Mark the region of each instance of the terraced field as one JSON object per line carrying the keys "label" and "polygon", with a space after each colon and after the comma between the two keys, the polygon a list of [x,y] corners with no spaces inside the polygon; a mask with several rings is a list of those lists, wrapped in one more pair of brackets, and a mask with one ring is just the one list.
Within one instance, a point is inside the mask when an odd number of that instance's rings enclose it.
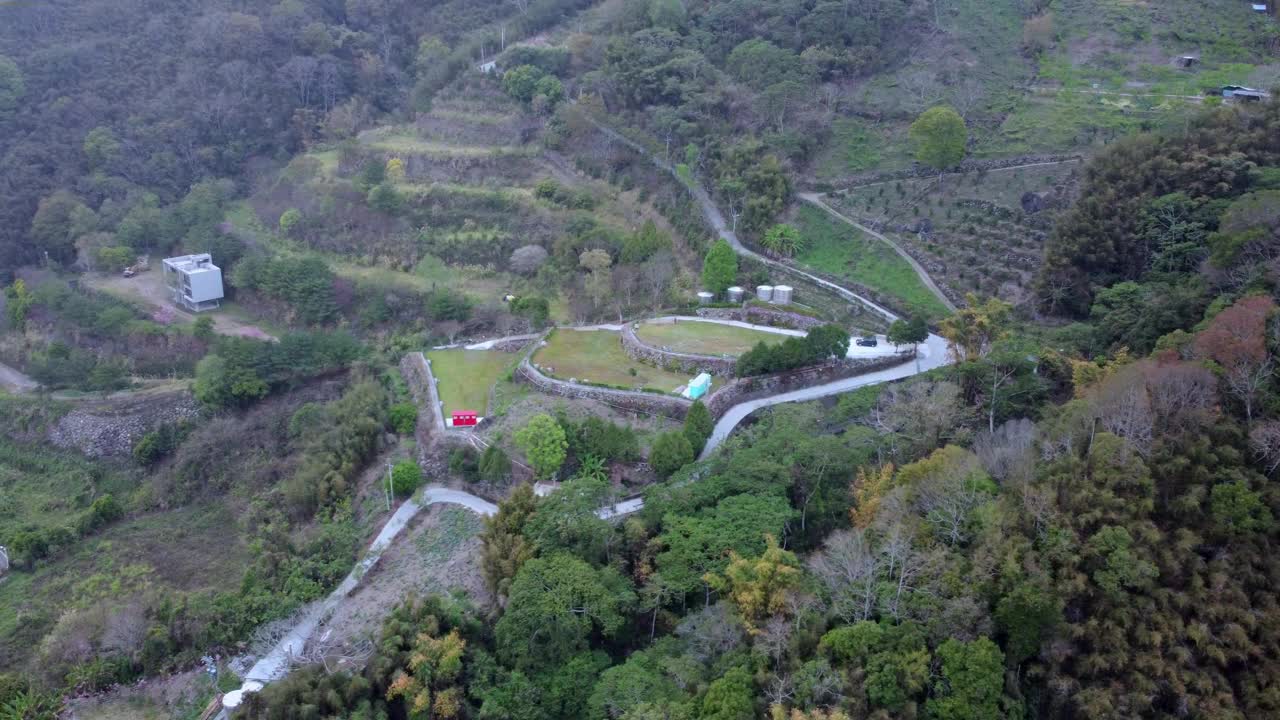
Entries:
{"label": "terraced field", "polygon": [[678,352],[709,355],[740,355],[761,342],[771,345],[784,341],[789,335],[714,323],[689,321],[674,323],[641,323],[635,334],[646,343]]}
{"label": "terraced field", "polygon": [[[881,228],[920,262],[953,301],[961,301],[966,292],[1000,296],[1015,302],[1023,297],[1040,260],[1043,241],[1057,209],[1066,205],[1075,190],[1080,163],[1066,163],[925,179],[896,181],[854,188],[829,194],[826,201],[847,217]],[[809,258],[806,262],[826,262],[821,258]],[[819,251],[819,244],[802,259]]]}
{"label": "terraced field", "polygon": [[672,392],[689,381],[689,376],[660,369],[634,360],[623,350],[619,333],[605,330],[591,331],[562,330],[553,331],[547,341],[547,345],[538,349],[532,360],[548,374],[561,379],[575,379],[580,381],[604,384],[622,388]]}

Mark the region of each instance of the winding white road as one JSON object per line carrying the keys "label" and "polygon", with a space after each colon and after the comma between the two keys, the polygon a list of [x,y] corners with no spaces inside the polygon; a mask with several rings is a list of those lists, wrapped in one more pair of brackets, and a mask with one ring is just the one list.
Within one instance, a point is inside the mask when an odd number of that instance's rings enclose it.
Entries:
{"label": "winding white road", "polygon": [[219,717],[226,717],[226,710],[238,706],[246,693],[257,692],[267,683],[281,678],[288,674],[296,657],[301,655],[314,633],[357,586],[365,575],[378,561],[385,550],[417,514],[424,507],[439,503],[460,505],[483,516],[491,516],[497,513],[497,505],[468,493],[440,486],[428,486],[416,497],[405,501],[389,519],[370,545],[363,558],[340,584],[322,601],[310,607],[270,651],[257,661],[245,675],[241,688],[226,694],[223,699],[223,711]]}
{"label": "winding white road", "polygon": [[[471,494],[439,486],[428,486],[419,499],[406,500],[392,516],[371,544],[363,559],[326,599],[308,610],[281,640],[246,673],[244,686],[224,696],[224,709],[218,717],[225,718],[228,710],[242,702],[244,694],[261,690],[265,683],[285,676],[316,630],[378,561],[383,552],[423,507],[438,503],[458,504],[486,517],[498,512],[494,504]],[[731,433],[738,424],[755,410],[783,403],[813,400],[867,386],[902,379],[949,363],[945,339],[930,333],[926,342],[917,348],[917,357],[891,368],[756,400],[747,401],[731,407],[717,423],[699,459],[707,458]],[[745,247],[728,227],[722,214],[700,183],[685,184],[698,201],[707,220],[737,253],[801,277],[833,291],[850,302],[861,304],[890,321],[898,319],[896,314],[866,298],[826,280],[758,254]],[[617,518],[643,509],[643,498],[634,497],[600,508],[596,514],[603,519]],[[643,154],[661,168],[679,179],[672,167],[639,145],[592,119],[598,129]],[[884,353],[886,348],[862,348],[851,343],[849,357]],[[621,325],[607,324],[573,329],[580,330],[621,330]],[[467,346],[474,349],[488,349],[496,340]]]}

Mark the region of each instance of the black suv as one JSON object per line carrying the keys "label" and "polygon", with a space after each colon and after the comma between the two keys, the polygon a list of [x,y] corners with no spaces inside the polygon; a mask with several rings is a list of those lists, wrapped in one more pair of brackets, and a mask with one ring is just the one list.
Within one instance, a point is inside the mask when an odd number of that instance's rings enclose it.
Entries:
{"label": "black suv", "polygon": [[857,346],[866,347],[874,347],[878,346],[878,340],[873,336],[858,337],[855,342]]}

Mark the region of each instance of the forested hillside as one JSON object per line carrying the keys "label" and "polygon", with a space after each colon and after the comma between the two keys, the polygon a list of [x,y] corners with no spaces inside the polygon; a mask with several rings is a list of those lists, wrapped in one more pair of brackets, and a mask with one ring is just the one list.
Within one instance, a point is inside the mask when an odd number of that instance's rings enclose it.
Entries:
{"label": "forested hillside", "polygon": [[[1237,0],[601,0],[282,0],[274,3],[55,0],[0,3],[0,382],[0,514],[0,720],[200,715],[229,697],[232,720],[969,720],[1280,717],[1280,305],[1280,99],[1223,101],[1223,86],[1280,84],[1280,35],[1274,17]],[[174,252],[206,252],[223,268],[226,296],[214,312],[177,308],[155,261]]]}
{"label": "forested hillside", "polygon": [[[480,56],[482,47],[494,52],[501,34],[514,41],[562,19],[575,6],[550,0],[522,3],[520,9],[496,2],[426,4],[379,0],[341,2],[289,0],[252,9],[237,3],[68,2],[8,3],[0,7],[0,185],[6,201],[0,209],[0,268],[44,259],[65,263],[75,259],[75,240],[94,231],[112,232],[138,223],[148,210],[178,201],[193,183],[212,177],[242,178],[247,169],[282,162],[310,141],[349,134],[384,114],[428,106],[431,96]],[[181,224],[152,227],[131,242],[138,249],[170,246],[187,232]],[[41,200],[47,205],[60,199],[76,222],[30,227]]]}

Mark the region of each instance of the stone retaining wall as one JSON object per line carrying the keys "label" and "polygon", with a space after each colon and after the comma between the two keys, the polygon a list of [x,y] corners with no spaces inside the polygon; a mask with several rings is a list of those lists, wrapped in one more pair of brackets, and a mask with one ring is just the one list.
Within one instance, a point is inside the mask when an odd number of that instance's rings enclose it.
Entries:
{"label": "stone retaining wall", "polygon": [[669,371],[694,375],[703,372],[726,377],[731,376],[735,373],[737,358],[721,357],[671,351],[650,345],[638,338],[631,323],[626,323],[622,329],[621,334],[623,350],[632,358],[642,362],[664,368]]}
{"label": "stone retaining wall", "polygon": [[399,367],[414,399],[420,408],[426,408],[429,417],[418,421],[416,435],[419,443],[425,446],[429,443],[433,435],[442,434],[445,429],[443,417],[435,387],[434,378],[424,354],[420,352],[412,352],[403,357]]}
{"label": "stone retaining wall", "polygon": [[516,368],[516,379],[528,383],[540,391],[548,394],[571,398],[584,398],[599,401],[621,410],[667,417],[682,421],[692,403],[688,400],[677,396],[615,389],[569,382],[549,377],[538,371],[527,359]]}
{"label": "stone retaining wall", "polygon": [[735,405],[747,401],[822,384],[898,365],[911,359],[909,353],[873,358],[831,361],[823,364],[779,373],[737,379],[710,394],[705,401],[711,415],[717,419]]}
{"label": "stone retaining wall", "polygon": [[63,416],[48,431],[48,440],[59,448],[74,449],[91,458],[127,455],[131,453],[134,445],[143,435],[165,424],[175,424],[196,419],[200,414],[200,405],[188,391],[180,391],[114,401],[86,403]]}
{"label": "stone retaining wall", "polygon": [[[834,187],[848,189],[890,181],[917,178],[932,178],[938,176],[938,170],[921,165],[906,169],[894,171],[878,171],[867,173],[855,174],[825,182],[802,183],[805,189],[821,192],[827,191]],[[1080,154],[1051,154],[1045,155],[990,159],[970,159],[945,172],[949,175],[988,171],[1040,163],[1062,163],[1083,160]]]}
{"label": "stone retaining wall", "polygon": [[695,311],[698,316],[710,319],[731,320],[775,327],[782,327],[806,331],[825,324],[827,321],[813,317],[780,309],[766,308],[744,304],[743,308],[700,308]]}

